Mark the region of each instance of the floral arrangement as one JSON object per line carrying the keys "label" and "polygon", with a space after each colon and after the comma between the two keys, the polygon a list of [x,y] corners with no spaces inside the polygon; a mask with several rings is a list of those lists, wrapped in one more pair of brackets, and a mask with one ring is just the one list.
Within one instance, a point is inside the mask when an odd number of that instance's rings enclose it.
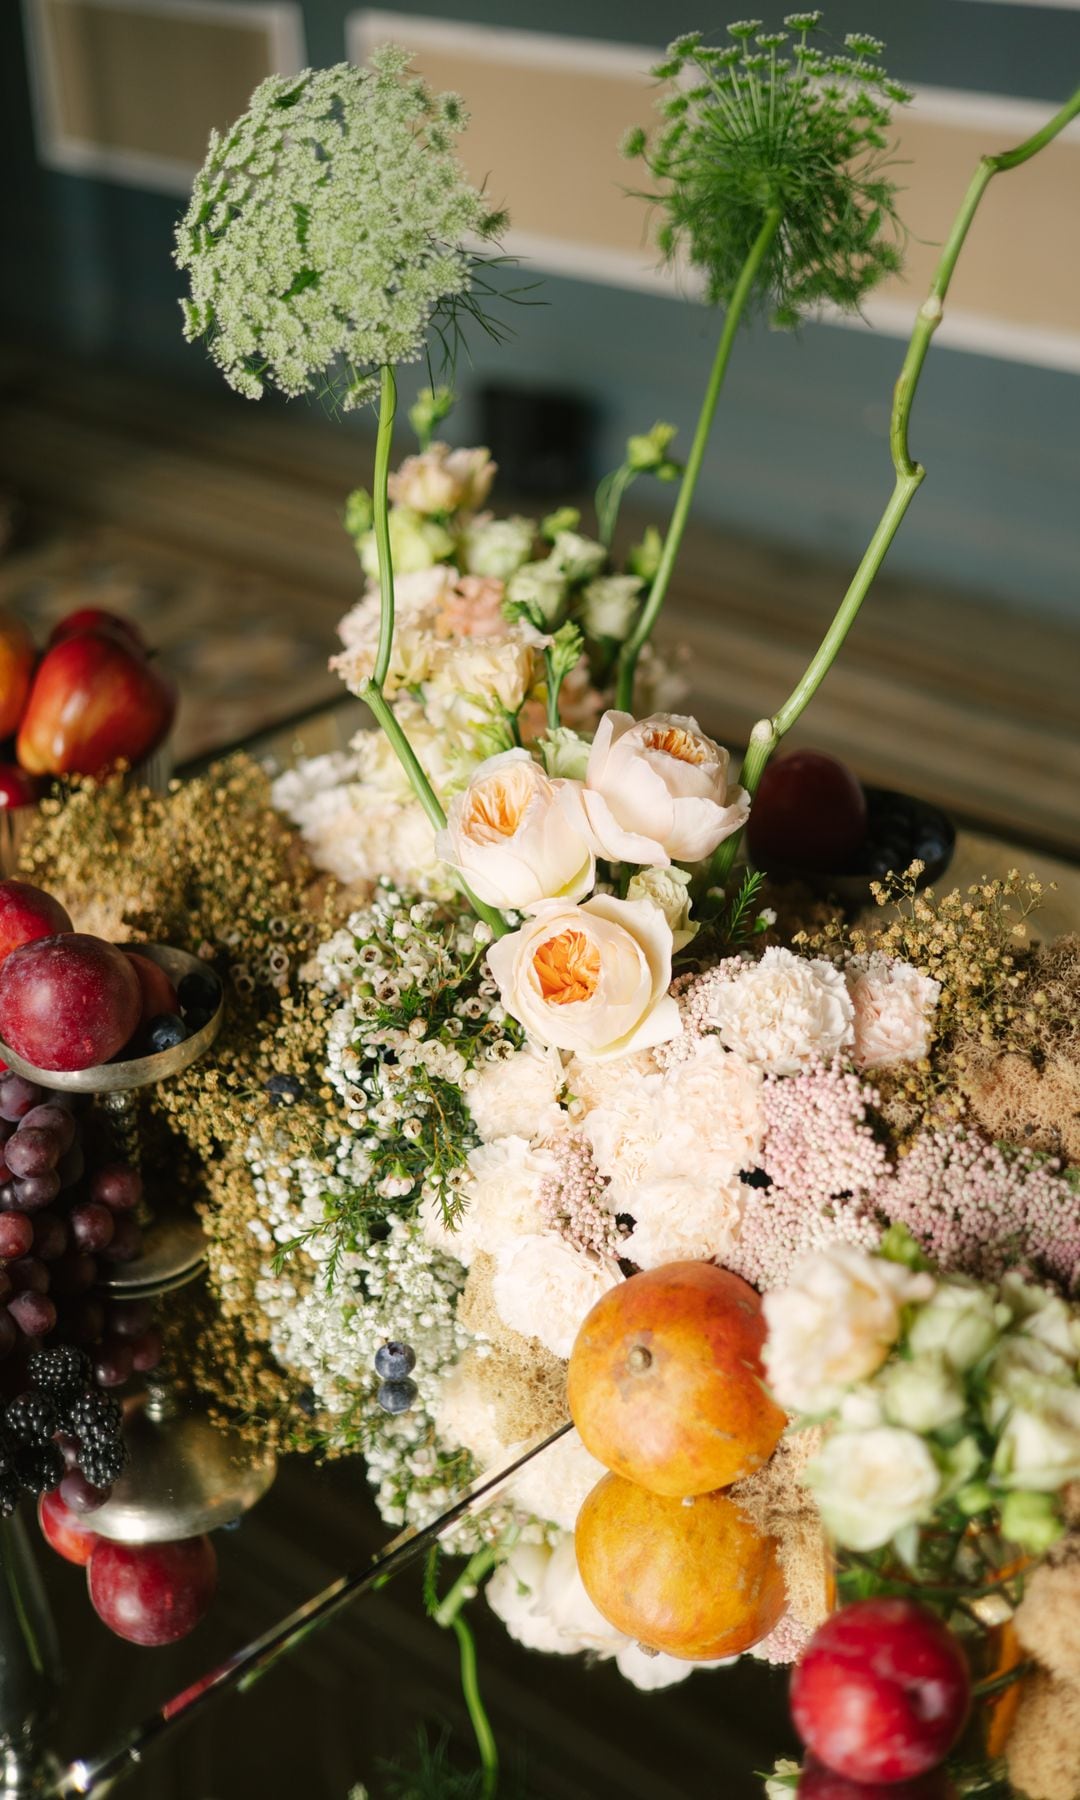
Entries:
{"label": "floral arrangement", "polygon": [[[138,930],[188,926],[237,999],[216,1067],[171,1090],[167,1123],[202,1161],[217,1311],[193,1365],[222,1405],[287,1446],[363,1455],[386,1523],[411,1528],[435,1519],[471,1482],[542,1444],[491,1505],[442,1540],[466,1562],[446,1594],[428,1567],[428,1610],[457,1635],[488,1796],[498,1769],[461,1606],[480,1587],[513,1636],[533,1649],[609,1659],[637,1686],[656,1689],[743,1652],[796,1669],[798,1723],[821,1766],[877,1780],[834,1761],[821,1697],[805,1698],[836,1619],[904,1597],[987,1646],[1008,1624],[1010,1650],[977,1697],[1012,1688],[1011,1728],[956,1775],[966,1792],[992,1793],[1005,1768],[1032,1800],[1068,1800],[1078,1789],[1074,1483],[1080,1480],[1077,943],[1042,946],[1029,933],[1040,887],[1016,874],[940,897],[918,888],[919,864],[877,886],[878,914],[855,924],[736,861],[765,766],[828,672],[924,475],[907,447],[911,403],[967,230],[988,181],[1033,156],[1080,110],[1079,94],[1027,144],[981,163],[917,319],[893,400],[893,493],[824,640],[790,695],[755,730],[741,767],[679,704],[676,675],[651,648],[741,319],[755,307],[792,326],[823,300],[854,308],[902,253],[887,162],[890,109],[906,100],[865,34],[828,49],[817,13],[793,13],[775,33],[740,21],[719,49],[687,36],[659,67],[661,127],[626,143],[654,180],[663,255],[686,254],[724,314],[697,427],[683,466],[664,423],[635,438],[597,494],[595,536],[569,507],[538,520],[487,511],[495,469],[488,452],[438,440],[452,395],[432,385],[411,410],[420,450],[391,472],[397,367],[487,315],[494,266],[465,247],[497,236],[500,217],[463,179],[450,147],[466,116],[456,96],[432,96],[391,50],[372,64],[263,83],[246,117],[212,145],[177,246],[192,283],[184,319],[243,394],[321,386],[379,407],[373,490],[351,494],[344,517],[369,585],[344,620],[334,665],[380,728],[275,780],[242,765],[212,774],[200,796],[137,802],[99,790],[44,819],[25,855],[57,892],[105,893]],[[672,517],[616,563],[611,550],[621,497],[642,473],[679,484]],[[929,1648],[952,1668],[948,1734],[910,1738],[918,1778],[958,1745],[971,1684],[932,1631]],[[652,1594],[654,1574],[666,1601],[631,1618],[614,1591]],[[660,1574],[619,1560],[641,1544],[667,1544]],[[642,1423],[656,1411],[681,1435],[660,1455]],[[673,1567],[726,1610],[704,1621]],[[769,1784],[816,1792],[812,1763]],[[663,1368],[696,1387],[655,1394]],[[732,1446],[719,1469],[702,1431]],[[880,1644],[897,1619],[874,1613]]]}

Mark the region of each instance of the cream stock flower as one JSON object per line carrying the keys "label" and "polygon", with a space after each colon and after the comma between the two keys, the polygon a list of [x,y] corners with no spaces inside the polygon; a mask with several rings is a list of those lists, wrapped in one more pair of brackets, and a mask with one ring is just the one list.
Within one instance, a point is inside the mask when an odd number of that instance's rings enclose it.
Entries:
{"label": "cream stock flower", "polygon": [[542,900],[579,898],[591,889],[595,875],[595,859],[582,837],[575,832],[558,800],[559,788],[525,749],[512,749],[481,762],[465,790],[450,802],[446,827],[436,835],[436,850],[440,857],[458,872],[481,900],[494,907],[524,909]]}
{"label": "cream stock flower", "polygon": [[804,1480],[813,1490],[826,1528],[840,1544],[854,1551],[869,1551],[885,1545],[900,1531],[929,1517],[943,1482],[932,1454],[922,1438],[907,1430],[887,1426],[860,1432],[839,1432],[830,1437],[805,1471]]}
{"label": "cream stock flower", "polygon": [[886,1359],[901,1330],[901,1307],[912,1301],[927,1298],[934,1290],[934,1278],[839,1242],[803,1257],[794,1269],[789,1286],[766,1293],[763,1303],[768,1332],[763,1354],[768,1383],[778,1402],[792,1413],[821,1413],[836,1407],[846,1390],[873,1374]]}
{"label": "cream stock flower", "polygon": [[858,1069],[888,1067],[899,1063],[921,1061],[929,1055],[933,1020],[942,985],[907,963],[877,953],[849,964],[847,979],[854,1010],[853,1061]]}
{"label": "cream stock flower", "polygon": [[563,796],[571,816],[584,815],[586,832],[596,852],[612,860],[666,868],[672,860],[698,863],[747,820],[750,799],[743,789],[728,784],[729,753],[704,735],[693,718],[660,713],[636,722],[629,713],[608,710],[599,721],[589,758],[584,787]]}
{"label": "cream stock flower", "polygon": [[453,449],[443,442],[434,442],[425,453],[406,458],[388,480],[389,497],[394,502],[421,514],[448,513],[461,509],[474,510],[483,503],[489,492],[497,469],[486,448]]}
{"label": "cream stock flower", "polygon": [[852,1043],[853,1007],[842,972],[826,961],[801,957],[780,945],[768,948],[757,962],[747,961],[727,981],[716,984],[711,996],[708,1020],[727,1047],[774,1075],[792,1075],[816,1059],[829,1059]]}
{"label": "cream stock flower", "polygon": [[573,1051],[584,1060],[618,1056],[674,1038],[682,1029],[677,1001],[668,993],[671,977],[672,930],[660,909],[646,901],[630,901],[599,894],[575,908],[559,901],[540,902],[522,928],[494,942],[487,959],[507,1010],[538,1042]]}

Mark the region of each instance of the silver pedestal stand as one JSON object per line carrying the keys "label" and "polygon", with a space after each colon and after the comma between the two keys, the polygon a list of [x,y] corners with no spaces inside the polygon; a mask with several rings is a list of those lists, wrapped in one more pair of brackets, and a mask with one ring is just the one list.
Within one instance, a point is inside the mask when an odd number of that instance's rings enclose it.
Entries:
{"label": "silver pedestal stand", "polygon": [[[123,1404],[130,1463],[105,1504],[87,1523],[97,1535],[124,1543],[147,1544],[199,1535],[240,1517],[266,1492],[277,1470],[273,1454],[230,1430],[214,1426],[201,1408],[180,1399],[166,1376],[157,1372]],[[0,1798],[28,1800],[52,1792],[57,1764],[42,1745],[62,1691],[56,1637],[23,1521],[16,1516],[0,1525]],[[11,1070],[50,1090],[92,1096],[107,1120],[118,1156],[137,1166],[140,1160],[137,1091],[182,1073],[210,1049],[219,1032],[223,1014],[221,1004],[211,1019],[182,1043],[158,1054],[71,1072],[38,1069],[0,1042],[0,1056]],[[152,1299],[187,1285],[204,1273],[207,1251],[197,1216],[169,1199],[142,1208],[143,1248],[139,1258],[113,1267],[99,1283],[116,1300]],[[175,985],[187,974],[206,971],[198,958],[170,947],[141,944],[131,946],[163,968]]]}

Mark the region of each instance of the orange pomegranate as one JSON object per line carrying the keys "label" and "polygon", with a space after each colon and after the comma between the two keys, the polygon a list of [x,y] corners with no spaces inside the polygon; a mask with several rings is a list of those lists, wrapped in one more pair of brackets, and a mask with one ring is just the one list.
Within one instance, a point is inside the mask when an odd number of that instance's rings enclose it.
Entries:
{"label": "orange pomegranate", "polygon": [[769,1460],[787,1420],[763,1389],[760,1355],[766,1330],[759,1295],[738,1276],[707,1262],[685,1261],[635,1275],[604,1295],[582,1323],[569,1363],[568,1390],[571,1415],[586,1446],[606,1467],[656,1493],[678,1497],[709,1493],[746,1477]]}
{"label": "orange pomegranate", "polygon": [[611,1624],[648,1647],[687,1660],[709,1660],[740,1654],[770,1633],[786,1609],[786,1596],[773,1539],[762,1534],[725,1493],[708,1493],[688,1502],[653,1493],[610,1473],[588,1495],[578,1515],[574,1543],[583,1584],[596,1607]]}
{"label": "orange pomegranate", "polygon": [[36,657],[34,643],[25,625],[10,611],[0,607],[0,739],[13,735],[19,726],[30,690]]}

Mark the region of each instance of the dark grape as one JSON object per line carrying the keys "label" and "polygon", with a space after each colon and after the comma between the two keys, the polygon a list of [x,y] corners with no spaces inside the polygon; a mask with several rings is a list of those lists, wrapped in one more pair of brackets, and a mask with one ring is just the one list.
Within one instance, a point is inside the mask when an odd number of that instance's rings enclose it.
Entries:
{"label": "dark grape", "polygon": [[8,1121],[20,1121],[33,1108],[43,1101],[44,1096],[42,1089],[14,1073],[7,1073],[0,1080],[0,1117]]}
{"label": "dark grape", "polygon": [[50,1286],[50,1272],[39,1258],[29,1255],[8,1264],[8,1270],[14,1289],[20,1294],[30,1292],[41,1294],[48,1293]]}
{"label": "dark grape", "polygon": [[135,1338],[143,1335],[151,1328],[154,1316],[153,1304],[147,1300],[137,1299],[113,1302],[108,1308],[107,1321],[110,1334],[125,1338]]}
{"label": "dark grape", "polygon": [[377,1373],[383,1380],[398,1381],[410,1375],[416,1363],[415,1351],[406,1342],[392,1341],[381,1346],[376,1352],[374,1359],[374,1366]]}
{"label": "dark grape", "polygon": [[85,1387],[89,1382],[91,1370],[90,1360],[85,1354],[72,1346],[65,1344],[41,1349],[32,1353],[27,1362],[28,1375],[37,1387],[49,1393],[62,1393],[68,1389]]}
{"label": "dark grape", "polygon": [[55,1169],[42,1174],[24,1177],[13,1184],[17,1204],[26,1211],[37,1210],[50,1204],[60,1191],[60,1177]]}
{"label": "dark grape", "polygon": [[4,1154],[8,1169],[15,1177],[30,1177],[43,1175],[54,1170],[62,1152],[61,1140],[57,1132],[41,1127],[27,1126],[25,1122],[4,1146]]}
{"label": "dark grape", "polygon": [[99,1509],[109,1497],[108,1490],[94,1486],[90,1483],[78,1468],[70,1466],[60,1483],[60,1496],[74,1514],[85,1516]]}
{"label": "dark grape", "polygon": [[33,1253],[44,1262],[53,1262],[63,1255],[68,1245],[68,1224],[57,1214],[46,1210],[35,1214],[33,1218],[34,1234]]}
{"label": "dark grape", "polygon": [[136,1373],[147,1373],[156,1368],[161,1360],[163,1349],[161,1334],[155,1330],[150,1330],[137,1339],[132,1340],[133,1366]]}
{"label": "dark grape", "polygon": [[16,1442],[31,1445],[42,1445],[50,1441],[58,1426],[56,1406],[49,1395],[37,1389],[30,1389],[9,1402],[4,1414],[5,1429]]}
{"label": "dark grape", "polygon": [[407,1412],[416,1400],[418,1392],[415,1382],[408,1378],[396,1380],[383,1380],[377,1390],[377,1402],[382,1410],[393,1415]]}
{"label": "dark grape", "polygon": [[221,999],[221,983],[213,971],[188,973],[179,983],[177,993],[182,1011],[187,1018],[193,1010],[204,1013],[208,1019],[216,1011]]}
{"label": "dark grape", "polygon": [[0,1256],[7,1261],[24,1256],[30,1249],[33,1242],[33,1226],[29,1217],[22,1212],[14,1211],[0,1212]]}
{"label": "dark grape", "polygon": [[[96,1295],[83,1292],[65,1312],[65,1335],[72,1343],[94,1345],[100,1340],[104,1330],[105,1312],[104,1304]],[[61,1264],[56,1266],[56,1274],[63,1268]],[[88,1257],[85,1261],[93,1264],[93,1259]]]}
{"label": "dark grape", "polygon": [[36,1495],[51,1491],[59,1485],[65,1473],[64,1459],[62,1453],[54,1443],[50,1442],[43,1445],[24,1448],[17,1459],[17,1470],[24,1486]]}
{"label": "dark grape", "polygon": [[127,1211],[138,1206],[142,1198],[142,1182],[138,1171],[126,1164],[120,1163],[105,1164],[95,1171],[91,1179],[91,1197],[95,1202],[106,1205],[115,1211]]}
{"label": "dark grape", "polygon": [[108,1246],[112,1241],[116,1228],[117,1216],[108,1207],[96,1202],[85,1202],[74,1207],[69,1216],[69,1224],[73,1241],[78,1248],[86,1251],[97,1252]]}
{"label": "dark grape", "polygon": [[46,1336],[56,1324],[56,1307],[48,1296],[28,1289],[16,1294],[9,1304],[9,1311],[21,1331],[28,1337]]}
{"label": "dark grape", "polygon": [[107,1340],[97,1352],[94,1365],[95,1377],[100,1386],[107,1388],[120,1386],[130,1378],[134,1368],[134,1350],[132,1344],[117,1340]]}
{"label": "dark grape", "polygon": [[85,1169],[85,1159],[82,1145],[76,1141],[61,1158],[57,1167],[62,1189],[66,1190],[77,1183],[81,1178]]}
{"label": "dark grape", "polygon": [[[88,1253],[67,1251],[50,1269],[50,1289],[54,1294],[63,1297],[85,1294],[95,1283],[98,1277],[97,1259]],[[101,1335],[99,1326],[96,1335]]]}
{"label": "dark grape", "polygon": [[18,1331],[14,1321],[6,1307],[1,1307],[0,1312],[0,1359],[7,1357],[14,1348],[18,1337]]}
{"label": "dark grape", "polygon": [[67,1106],[54,1099],[31,1109],[20,1123],[20,1132],[32,1128],[47,1130],[59,1139],[60,1155],[67,1153],[74,1143],[77,1130],[75,1118]]}
{"label": "dark grape", "polygon": [[13,1284],[5,1269],[0,1269],[0,1304],[6,1301],[13,1290]]}
{"label": "dark grape", "polygon": [[175,1047],[186,1040],[189,1034],[187,1025],[176,1014],[163,1014],[150,1021],[147,1030],[147,1042],[151,1053],[157,1054]]}
{"label": "dark grape", "polygon": [[142,1229],[131,1214],[120,1214],[116,1219],[113,1238],[108,1246],[100,1253],[106,1261],[123,1263],[132,1261],[140,1255],[142,1250]]}

